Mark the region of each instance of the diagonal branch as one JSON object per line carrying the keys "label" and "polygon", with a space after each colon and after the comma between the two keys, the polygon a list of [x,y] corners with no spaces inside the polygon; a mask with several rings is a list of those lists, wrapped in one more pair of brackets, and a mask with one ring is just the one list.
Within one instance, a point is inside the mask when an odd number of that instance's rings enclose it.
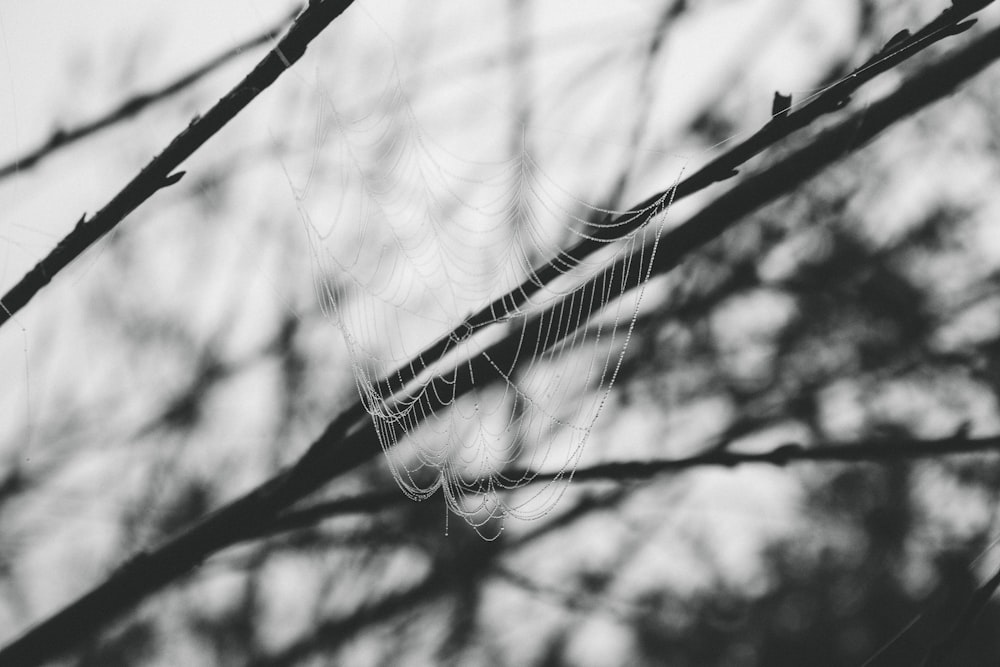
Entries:
{"label": "diagonal branch", "polygon": [[50,282],[55,275],[159,190],[176,183],[184,172],[171,173],[229,122],[263,91],[274,83],[284,71],[301,58],[310,42],[352,4],[354,0],[311,0],[286,33],[249,74],[202,116],[198,116],[158,155],[154,158],[89,221],[84,215],[67,236],[0,299],[0,326],[10,319]]}
{"label": "diagonal branch", "polygon": [[[791,98],[776,94],[776,101],[782,101],[781,107],[776,105],[771,120],[748,138],[738,143],[688,177],[667,189],[652,195],[630,210],[592,226],[576,244],[533,271],[521,284],[468,317],[453,329],[376,383],[371,394],[386,398],[402,390],[455,345],[469,338],[478,330],[516,313],[537,292],[552,281],[581,263],[585,258],[614,241],[624,238],[655,218],[674,202],[736,175],[740,166],[795,132],[808,126],[823,115],[841,109],[861,86],[944,38],[962,33],[975,23],[975,19],[967,20],[970,15],[991,4],[994,0],[957,0],[915,33],[904,30],[898,33],[878,52],[847,76],[791,110]],[[354,405],[356,414],[361,415],[362,404]]]}
{"label": "diagonal branch", "polygon": [[[699,213],[664,236],[655,267],[629,256],[585,285],[580,292],[559,302],[526,324],[516,336],[500,340],[452,372],[436,377],[422,394],[420,414],[429,414],[446,406],[441,396],[455,397],[471,391],[474,379],[516,367],[526,340],[540,350],[553,345],[585,324],[590,313],[582,310],[604,291],[613,288],[615,292],[641,284],[653,272],[666,272],[685,257],[764,204],[791,191],[829,165],[846,156],[901,119],[946,96],[1000,57],[1000,28],[995,28],[904,82],[897,90],[818,135],[810,144],[793,151],[772,166],[740,182]],[[90,591],[0,650],[0,665],[33,665],[70,650],[76,643],[102,629],[144,599],[197,566],[210,555],[280,517],[281,512],[336,477],[375,457],[381,450],[372,420],[348,410],[335,419],[297,462],[252,491],[208,515],[194,526],[151,551],[140,553]]]}
{"label": "diagonal branch", "polygon": [[288,23],[299,13],[297,9],[293,14],[282,17],[275,25],[221,53],[172,81],[156,89],[137,94],[121,102],[117,106],[100,116],[67,129],[59,128],[36,147],[0,165],[0,180],[33,167],[57,151],[73,144],[97,132],[134,116],[149,107],[187,89],[217,69],[250,49],[276,40]]}

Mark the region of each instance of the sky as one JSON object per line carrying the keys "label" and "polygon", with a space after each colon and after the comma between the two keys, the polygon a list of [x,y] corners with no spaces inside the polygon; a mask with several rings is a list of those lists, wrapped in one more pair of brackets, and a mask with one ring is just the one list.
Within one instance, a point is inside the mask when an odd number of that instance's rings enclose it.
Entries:
{"label": "sky", "polygon": [[[250,358],[285,313],[310,308],[313,254],[336,244],[311,238],[300,216],[304,211],[322,226],[335,191],[312,166],[335,143],[313,134],[330,101],[347,116],[361,117],[393,83],[388,74],[395,66],[426,137],[442,142],[439,154],[460,148],[465,165],[494,160],[509,146],[510,82],[499,75],[508,37],[500,3],[482,3],[482,12],[457,12],[444,0],[420,5],[360,0],[300,65],[190,161],[182,190],[160,193],[123,224],[127,230],[94,248],[0,333],[0,377],[15,377],[0,396],[0,414],[19,416],[0,425],[0,443],[7,435],[27,458],[59,431],[30,431],[64,412],[111,404],[116,409],[87,420],[77,437],[128,446],[154,406],[171,390],[189,359],[169,357],[152,341],[147,350],[119,349],[108,322],[114,313],[161,302],[167,315],[183,314],[209,332],[235,322],[222,337],[235,358]],[[640,165],[624,199],[640,199],[714,154],[715,147],[685,144],[681,133],[721,86],[737,91],[728,103],[740,106],[741,134],[754,130],[767,119],[774,90],[793,93],[797,101],[814,91],[824,66],[851,48],[856,17],[841,0],[708,2],[683,20],[651,76],[652,101],[646,141],[632,151],[628,110],[616,109],[617,101],[633,92],[635,81],[616,75],[613,65],[635,56],[628,43],[649,29],[646,2],[540,2],[532,20],[542,63],[532,73],[528,94],[537,102],[530,139],[547,177],[576,197],[602,191],[601,170],[579,170],[579,164],[619,164],[638,155]],[[156,86],[268,25],[295,5],[264,0],[39,2],[0,0],[0,163],[34,145],[57,126],[92,117],[129,94]],[[0,290],[8,287],[86,211],[93,213],[182,127],[230,86],[263,52],[258,49],[217,72],[171,109],[150,111],[136,122],[89,141],[0,186]],[[748,558],[762,537],[793,521],[798,488],[779,473],[712,474],[673,516],[679,526],[712,516],[733,577],[745,583],[757,576]],[[44,515],[79,514],[55,540],[91,541],[86,566],[97,573],[119,548],[107,516],[124,504],[143,478],[138,458],[124,447],[103,450],[55,481],[67,496],[34,509]],[[225,464],[234,487],[258,482],[276,459],[240,453],[235,446],[262,442],[275,398],[253,383],[275,369],[261,368],[240,376],[228,397],[214,405],[214,422],[203,437],[219,447],[218,453],[192,448],[191,465],[204,472]],[[650,419],[640,406],[594,426],[595,438],[630,433],[628,455],[647,455],[659,432],[707,438],[725,406],[707,402],[682,416]],[[38,581],[31,598],[40,609],[64,598],[67,581],[40,574],[76,557],[72,553],[46,550],[44,557],[26,566]],[[73,502],[121,478],[123,490],[82,511]],[[348,366],[342,346],[318,344],[329,355],[314,362],[342,371]],[[239,190],[213,194],[210,176],[220,169],[233,176]],[[321,427],[329,406],[295,433],[299,446]],[[282,138],[300,147],[279,159],[261,153]],[[330,323],[309,333],[318,340],[341,334]],[[315,402],[344,397],[323,386]],[[759,56],[751,68],[743,64],[748,48]],[[359,62],[371,69],[338,67],[341,62]],[[656,531],[657,515],[649,511],[649,528]],[[277,257],[289,247],[293,262]],[[478,123],[457,123],[472,114]]]}

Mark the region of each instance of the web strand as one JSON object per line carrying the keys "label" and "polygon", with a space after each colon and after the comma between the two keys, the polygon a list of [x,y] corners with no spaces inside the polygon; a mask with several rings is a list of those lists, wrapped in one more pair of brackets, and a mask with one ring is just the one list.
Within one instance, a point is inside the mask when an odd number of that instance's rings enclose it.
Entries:
{"label": "web strand", "polygon": [[[547,513],[561,492],[549,487],[571,476],[615,379],[655,262],[666,213],[675,201],[734,175],[745,161],[826,113],[841,108],[863,83],[941,37],[964,29],[959,13],[949,10],[915,34],[900,35],[850,75],[797,104],[782,105],[762,129],[729,147],[699,170],[625,212],[586,202],[559,185],[524,145],[504,159],[467,158],[441,145],[424,129],[401,87],[396,67],[376,109],[352,115],[325,100],[332,128],[317,129],[323,151],[334,153],[345,169],[335,213],[311,211],[306,198],[315,168],[297,197],[317,267],[317,292],[351,350],[361,409],[370,415],[394,477],[407,496],[420,501],[441,490],[450,509],[477,527],[509,515],[532,519]],[[508,478],[503,471],[557,469],[551,484],[519,501],[509,494],[531,480]],[[351,250],[333,249],[328,242],[342,229],[354,230]],[[567,248],[551,240],[560,237],[575,240]],[[535,267],[532,257],[553,258]]]}

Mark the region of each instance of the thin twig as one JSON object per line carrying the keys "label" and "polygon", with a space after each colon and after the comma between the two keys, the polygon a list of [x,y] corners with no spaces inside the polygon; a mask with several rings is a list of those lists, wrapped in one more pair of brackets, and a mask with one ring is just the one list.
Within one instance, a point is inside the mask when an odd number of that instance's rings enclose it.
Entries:
{"label": "thin twig", "polygon": [[264,90],[271,86],[283,73],[302,57],[309,43],[352,4],[354,0],[313,0],[298,16],[287,32],[249,74],[202,116],[197,116],[109,202],[88,221],[84,215],[67,236],[0,299],[0,327],[10,319],[73,260],[159,190],[177,182],[184,173],[173,171],[230,121]]}
{"label": "thin twig", "polygon": [[249,49],[274,41],[300,10],[283,17],[271,27],[215,56],[172,81],[155,89],[137,94],[125,100],[110,110],[97,117],[67,129],[59,128],[37,146],[0,166],[0,180],[31,168],[52,154],[93,134],[134,116],[149,107],[187,89],[228,62],[243,54]]}
{"label": "thin twig", "polygon": [[[659,476],[709,467],[731,468],[751,464],[763,464],[782,467],[795,463],[830,463],[834,464],[867,463],[893,464],[905,461],[950,456],[1000,452],[1000,435],[980,438],[951,437],[927,440],[876,439],[826,444],[808,447],[798,444],[786,444],[762,453],[746,453],[715,449],[698,455],[676,459],[616,462],[578,468],[573,476],[573,482],[629,482],[647,480]],[[373,492],[318,502],[283,513],[269,525],[256,527],[253,533],[244,536],[243,540],[254,539],[315,526],[319,521],[348,514],[372,513],[410,503],[406,496],[393,489],[387,492]],[[530,484],[548,482],[560,476],[555,473],[544,473],[528,470],[512,470],[504,474],[514,478],[530,479]]]}
{"label": "thin twig", "polygon": [[[138,554],[96,587],[0,650],[1,665],[34,665],[63,652],[111,623],[134,605],[202,563],[205,558],[253,531],[279,518],[281,512],[336,477],[375,457],[381,450],[372,420],[349,410],[337,417],[297,462],[257,488],[216,511],[156,549]],[[813,142],[790,153],[771,167],[743,181],[676,230],[677,249],[663,239],[668,261],[653,268],[664,271],[764,204],[794,189],[807,179],[852,152],[897,121],[947,95],[1000,56],[1000,28],[996,28],[907,80],[894,92],[817,136]],[[460,397],[472,389],[474,378],[495,375],[497,369],[513,369],[521,357],[520,341],[533,340],[538,349],[549,347],[585,324],[587,319],[560,301],[526,325],[522,331],[487,348],[483,354],[433,381],[424,395],[421,414],[431,414],[446,406],[438,396]],[[603,290],[602,282],[614,283],[616,289],[639,285],[644,278],[624,264],[588,284],[576,303],[593,303],[593,296]]]}
{"label": "thin twig", "polygon": [[[766,464],[779,467],[798,462],[831,463],[894,463],[907,460],[1000,451],[1000,435],[972,439],[951,437],[931,440],[913,440],[879,439],[806,447],[800,444],[786,444],[766,452],[750,453],[713,449],[704,453],[677,459],[609,463],[578,469],[573,476],[573,481],[618,481],[641,480],[664,474],[704,467],[733,467],[750,464]],[[540,473],[535,478],[538,482],[556,478],[556,474]],[[510,472],[511,476],[527,475],[535,476],[533,471]]]}

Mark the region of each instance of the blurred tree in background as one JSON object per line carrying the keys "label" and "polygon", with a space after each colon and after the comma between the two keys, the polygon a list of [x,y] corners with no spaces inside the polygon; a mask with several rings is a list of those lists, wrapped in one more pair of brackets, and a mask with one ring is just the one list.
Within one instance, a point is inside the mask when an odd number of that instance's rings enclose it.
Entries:
{"label": "blurred tree in background", "polygon": [[[687,253],[648,283],[634,319],[619,321],[611,364],[625,351],[576,475],[553,510],[532,521],[489,517],[477,529],[448,517],[440,492],[420,504],[405,498],[383,457],[358,454],[359,461],[290,510],[251,512],[194,570],[182,566],[133,595],[142,604],[125,614],[93,614],[98,628],[82,641],[45,637],[63,665],[994,665],[1000,657],[1000,607],[990,600],[1000,562],[1000,70],[991,68],[962,84],[956,94],[894,123],[866,147],[842,141],[842,159]],[[786,113],[775,91],[791,95],[791,113],[945,10],[943,1],[355,2],[310,46],[301,60],[183,165],[184,169],[0,328],[0,642],[31,636],[31,628],[102,582],[143,567],[209,513],[295,465],[318,435],[357,400],[358,353],[339,328],[326,291],[361,299],[384,295],[359,281],[358,297],[342,290],[353,284],[341,252],[374,269],[402,249],[401,233],[350,208],[387,161],[456,154],[455,162],[425,162],[395,187],[404,208],[412,188],[437,203],[442,221],[457,219],[491,185],[480,166],[529,154],[520,182],[535,194],[513,198],[503,223],[520,221],[533,239],[520,264],[539,266],[604,210],[624,210],[664,190]],[[62,78],[45,79],[52,108],[28,108],[15,98],[4,110],[10,121],[0,146],[0,288],[7,290],[72,228],[80,213],[97,209],[274,44],[285,19],[230,6],[248,28],[238,34],[221,8],[204,18],[195,4],[158,4],[146,24],[126,27],[103,15],[111,40],[78,38],[82,55],[49,49],[48,57],[76,63]],[[970,31],[933,37],[839,106],[739,167],[739,174],[671,204],[662,254],[672,253],[670,229],[1000,25],[1000,11],[990,3]],[[1,9],[11,75],[34,67],[29,44],[51,19]],[[531,380],[528,373],[476,379],[479,395]],[[428,438],[469,438],[460,406],[444,409],[452,426]],[[577,424],[527,430],[540,448]],[[393,336],[378,310],[366,324],[368,334]],[[212,59],[212,48],[242,44],[227,57]],[[468,178],[434,179],[464,164]],[[566,219],[544,225],[546,203]]]}

